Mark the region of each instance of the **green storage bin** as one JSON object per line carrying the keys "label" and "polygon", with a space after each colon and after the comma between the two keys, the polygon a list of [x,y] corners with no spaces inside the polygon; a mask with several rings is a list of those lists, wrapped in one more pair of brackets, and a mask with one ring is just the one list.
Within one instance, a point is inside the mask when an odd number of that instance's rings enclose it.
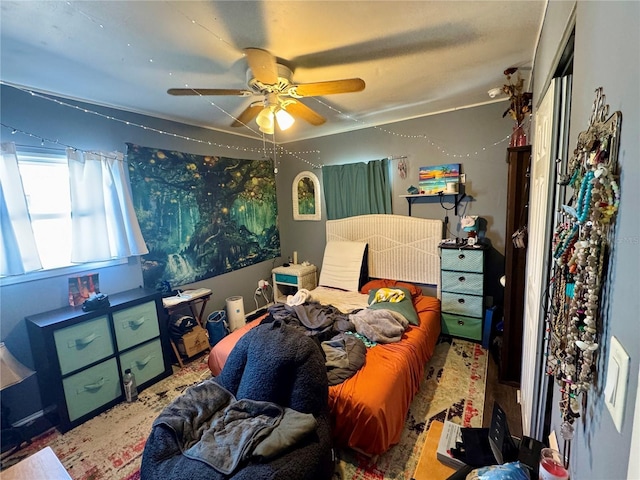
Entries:
{"label": "green storage bin", "polygon": [[149,343],[143,345],[127,352],[121,355],[121,373],[124,375],[125,370],[130,368],[136,379],[137,384],[141,385],[163,373],[164,369],[164,363],[161,343],[159,338]]}
{"label": "green storage bin", "polygon": [[114,312],[113,317],[114,326],[118,348],[119,352],[142,343],[155,337],[159,336],[159,325],[155,302],[152,301]]}
{"label": "green storage bin", "polygon": [[459,249],[449,249],[443,248],[441,251],[441,270],[455,270],[469,272],[483,273],[484,267],[484,252],[481,250]]}
{"label": "green storage bin", "polygon": [[113,358],[92,367],[62,380],[70,422],[73,421],[120,397],[122,393],[116,359]]}
{"label": "green storage bin", "polygon": [[465,338],[476,341],[481,341],[482,337],[482,319],[442,313],[442,333],[446,335]]}
{"label": "green storage bin", "polygon": [[483,297],[472,295],[447,292],[442,292],[442,303],[441,310],[444,312],[467,316],[482,318],[483,316]]}
{"label": "green storage bin", "polygon": [[112,337],[107,314],[94,319],[54,331],[54,339],[62,376],[85,366],[108,357],[114,353]]}
{"label": "green storage bin", "polygon": [[442,271],[442,291],[479,295],[483,295],[483,274],[475,273],[452,271]]}

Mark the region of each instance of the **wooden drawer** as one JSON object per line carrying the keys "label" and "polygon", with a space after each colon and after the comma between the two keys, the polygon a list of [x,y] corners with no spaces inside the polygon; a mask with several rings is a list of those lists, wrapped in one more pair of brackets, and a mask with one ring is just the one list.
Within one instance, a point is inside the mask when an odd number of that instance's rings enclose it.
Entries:
{"label": "wooden drawer", "polygon": [[483,297],[479,296],[446,292],[442,291],[442,312],[450,313],[467,316],[483,318]]}
{"label": "wooden drawer", "polygon": [[160,338],[148,343],[127,352],[121,355],[121,373],[124,375],[125,370],[130,368],[136,379],[137,384],[139,386],[156,377],[164,372],[164,362]]}
{"label": "wooden drawer", "polygon": [[107,403],[120,397],[122,393],[116,359],[112,358],[95,366],[71,376],[63,379],[63,385],[69,418],[69,420],[73,421],[99,408]]}
{"label": "wooden drawer", "polygon": [[156,302],[152,301],[125,309],[113,312],[113,319],[116,338],[119,351],[135,346],[160,335],[156,306]]}
{"label": "wooden drawer", "polygon": [[454,271],[442,271],[442,284],[441,289],[444,291],[459,293],[465,293],[477,295],[483,295],[483,274],[478,273],[474,273]]}
{"label": "wooden drawer", "polygon": [[473,340],[480,341],[482,338],[482,318],[474,318],[443,313],[442,314],[442,334],[466,338]]}
{"label": "wooden drawer", "polygon": [[66,374],[103,359],[114,353],[112,338],[108,316],[104,315],[82,323],[57,330],[53,334],[62,375]]}
{"label": "wooden drawer", "polygon": [[443,249],[441,251],[441,270],[455,270],[460,271],[482,273],[484,270],[484,252],[481,250],[455,249]]}

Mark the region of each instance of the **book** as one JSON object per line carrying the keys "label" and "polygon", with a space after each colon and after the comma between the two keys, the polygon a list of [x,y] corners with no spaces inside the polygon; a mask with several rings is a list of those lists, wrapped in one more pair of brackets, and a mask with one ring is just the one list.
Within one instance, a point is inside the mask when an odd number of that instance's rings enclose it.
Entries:
{"label": "book", "polygon": [[461,426],[452,422],[445,420],[436,453],[437,459],[444,464],[456,469],[462,468],[466,464],[461,460],[453,456],[452,451],[453,449],[457,449],[462,442]]}

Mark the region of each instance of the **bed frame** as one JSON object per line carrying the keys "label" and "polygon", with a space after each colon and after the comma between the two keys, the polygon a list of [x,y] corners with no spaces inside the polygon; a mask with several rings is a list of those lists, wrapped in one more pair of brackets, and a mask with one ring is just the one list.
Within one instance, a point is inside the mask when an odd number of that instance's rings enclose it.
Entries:
{"label": "bed frame", "polygon": [[401,215],[373,214],[326,221],[326,241],[353,241],[366,242],[368,246],[368,269],[370,278],[394,279],[426,285],[434,285],[440,291],[440,259],[438,246],[442,238],[442,220],[416,218]]}

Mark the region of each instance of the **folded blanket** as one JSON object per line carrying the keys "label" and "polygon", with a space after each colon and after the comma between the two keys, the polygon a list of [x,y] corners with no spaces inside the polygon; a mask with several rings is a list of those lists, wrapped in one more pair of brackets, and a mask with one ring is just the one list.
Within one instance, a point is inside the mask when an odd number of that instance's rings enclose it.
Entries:
{"label": "folded blanket", "polygon": [[367,308],[349,316],[349,320],[353,322],[357,332],[378,343],[392,343],[400,340],[408,325],[408,321],[405,317],[390,310],[381,309],[377,310]]}

